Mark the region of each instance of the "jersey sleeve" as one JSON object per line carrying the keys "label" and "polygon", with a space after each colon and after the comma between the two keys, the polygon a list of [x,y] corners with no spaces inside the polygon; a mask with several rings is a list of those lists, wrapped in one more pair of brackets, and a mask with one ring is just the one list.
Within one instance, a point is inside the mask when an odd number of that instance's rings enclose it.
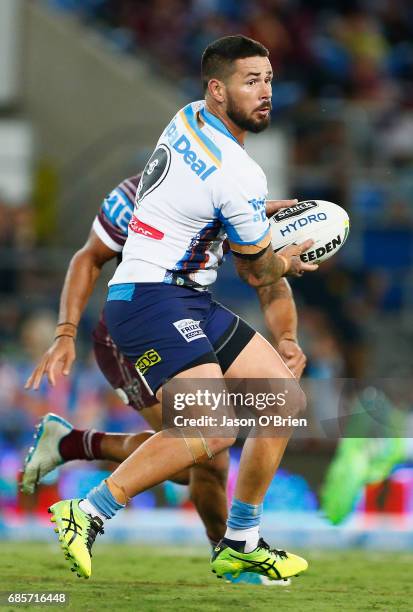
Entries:
{"label": "jersey sleeve", "polygon": [[267,248],[271,241],[271,232],[269,222],[266,215],[266,201],[264,196],[250,197],[251,189],[245,188],[242,182],[236,184],[232,182],[230,188],[226,187],[223,202],[220,207],[219,216],[226,233],[231,251],[236,255],[250,257],[258,255]]}
{"label": "jersey sleeve", "polygon": [[106,246],[116,252],[121,252],[126,241],[128,231],[128,227],[133,211],[136,191],[140,178],[140,174],[122,181],[115,189],[110,192],[101,205],[93,223],[92,228]]}

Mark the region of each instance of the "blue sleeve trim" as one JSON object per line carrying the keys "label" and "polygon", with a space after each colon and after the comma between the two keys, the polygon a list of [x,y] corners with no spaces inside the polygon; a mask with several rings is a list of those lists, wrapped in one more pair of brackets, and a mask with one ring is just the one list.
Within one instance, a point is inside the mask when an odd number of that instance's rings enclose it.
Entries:
{"label": "blue sleeve trim", "polygon": [[252,241],[244,241],[235,228],[222,213],[221,209],[215,208],[215,213],[221,222],[230,241],[235,244],[244,245],[252,245],[256,244],[261,241],[270,230],[270,226],[267,220],[267,226],[264,232],[256,239]]}
{"label": "blue sleeve trim", "polygon": [[244,245],[253,245],[259,243],[268,233],[270,228],[267,228],[263,233],[258,239],[252,241],[248,241],[240,240],[240,238],[238,234],[237,236],[238,240],[235,240],[231,237],[229,233],[228,234],[229,241],[235,244]]}

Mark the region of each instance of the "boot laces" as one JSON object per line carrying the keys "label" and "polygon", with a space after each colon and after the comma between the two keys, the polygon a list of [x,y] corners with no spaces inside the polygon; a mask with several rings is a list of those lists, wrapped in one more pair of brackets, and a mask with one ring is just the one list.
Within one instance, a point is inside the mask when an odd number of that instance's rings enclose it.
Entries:
{"label": "boot laces", "polygon": [[87,532],[86,546],[89,552],[90,556],[92,556],[91,549],[96,538],[97,534],[104,534],[103,521],[98,517],[90,517],[89,522],[89,526]]}
{"label": "boot laces", "polygon": [[258,544],[257,548],[263,549],[277,556],[281,559],[287,559],[288,555],[286,551],[279,549],[274,548],[270,548],[270,546],[263,538],[259,538]]}

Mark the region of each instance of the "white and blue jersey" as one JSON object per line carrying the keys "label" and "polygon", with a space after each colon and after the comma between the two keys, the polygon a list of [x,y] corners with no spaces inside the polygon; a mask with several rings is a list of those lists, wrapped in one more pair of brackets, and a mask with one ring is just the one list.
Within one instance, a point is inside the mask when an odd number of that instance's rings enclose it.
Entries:
{"label": "white and blue jersey", "polygon": [[[137,190],[135,207],[129,223],[128,237],[123,248],[123,258],[109,285],[129,283],[158,282],[200,288],[205,288],[215,281],[218,267],[223,260],[223,241],[228,238],[232,251],[241,254],[254,254],[267,247],[270,242],[270,230],[265,211],[267,184],[263,171],[249,156],[220,120],[206,110],[204,100],[187,105],[179,111],[163,132],[151,157],[146,165]],[[115,208],[111,214],[116,215]]]}

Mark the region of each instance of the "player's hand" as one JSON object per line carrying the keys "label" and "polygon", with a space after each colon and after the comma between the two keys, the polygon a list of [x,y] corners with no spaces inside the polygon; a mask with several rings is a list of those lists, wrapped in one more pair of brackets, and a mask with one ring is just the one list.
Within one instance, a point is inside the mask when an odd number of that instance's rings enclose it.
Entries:
{"label": "player's hand", "polygon": [[266,200],[266,213],[267,217],[271,217],[273,214],[279,210],[293,206],[298,203],[298,199],[291,199],[287,200]]}
{"label": "player's hand", "polygon": [[299,256],[314,244],[313,240],[309,239],[298,245],[290,245],[279,250],[276,254],[280,256],[284,261],[286,265],[286,269],[283,276],[301,276],[305,272],[310,272],[318,269],[318,264],[314,264],[302,262]]}
{"label": "player's hand", "polygon": [[48,381],[51,386],[55,385],[57,376],[61,373],[66,376],[70,373],[74,361],[76,357],[75,342],[73,338],[66,336],[62,336],[54,341],[52,345],[44,355],[38,365],[27,380],[24,388],[38,390],[43,376],[47,376]]}
{"label": "player's hand", "polygon": [[290,339],[283,339],[278,344],[278,351],[284,362],[298,380],[300,378],[306,365],[307,359],[298,343]]}

